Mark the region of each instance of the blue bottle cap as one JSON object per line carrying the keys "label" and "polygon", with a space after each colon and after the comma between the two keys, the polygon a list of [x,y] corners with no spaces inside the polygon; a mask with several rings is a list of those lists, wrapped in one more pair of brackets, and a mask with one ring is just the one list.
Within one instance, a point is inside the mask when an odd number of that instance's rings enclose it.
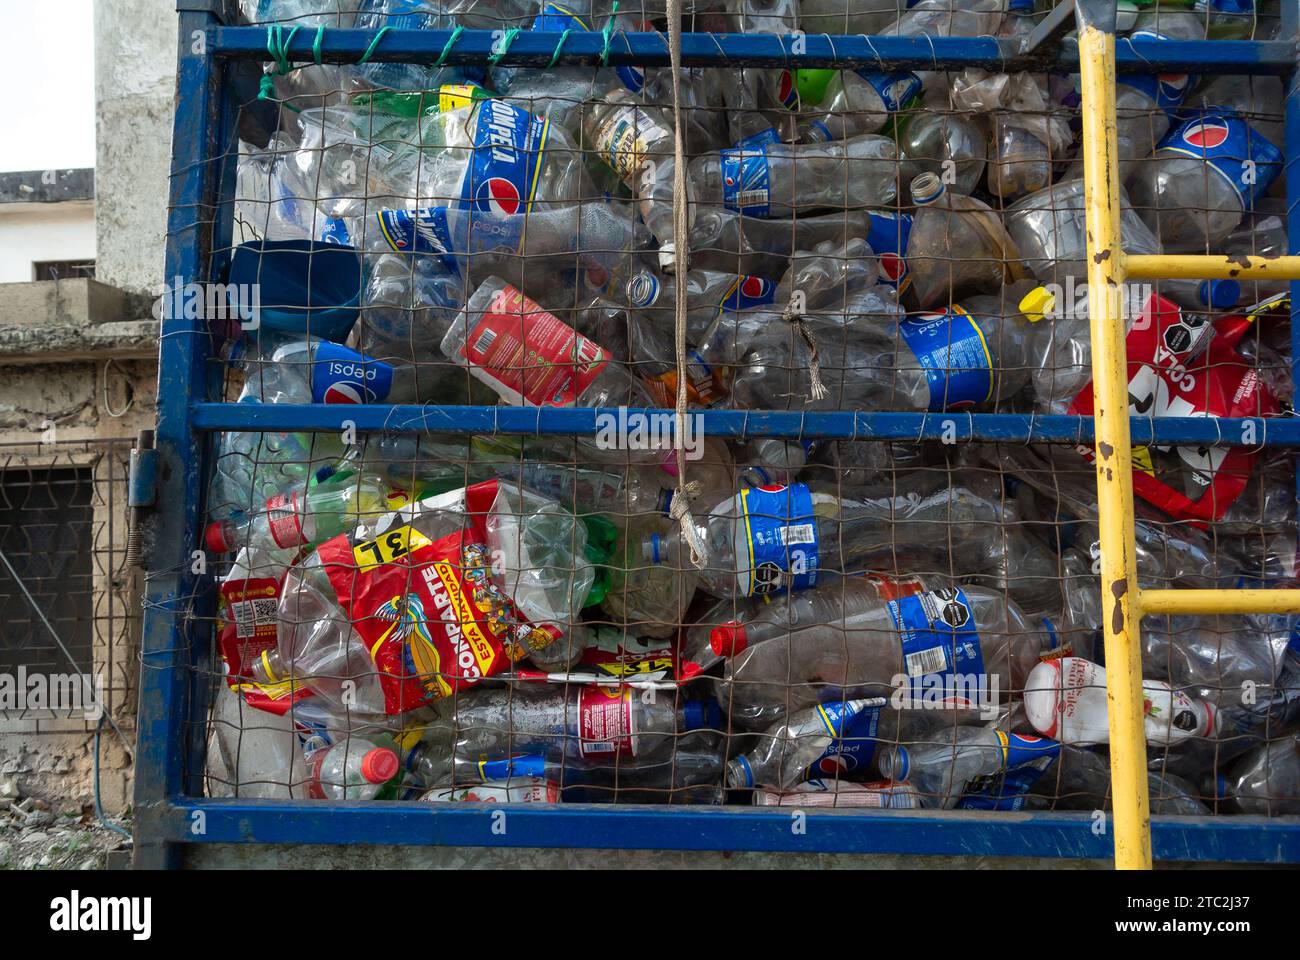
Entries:
{"label": "blue bottle cap", "polygon": [[685,732],[700,729],[722,729],[721,710],[717,701],[713,699],[700,701],[696,700],[687,701],[683,708],[683,720]]}
{"label": "blue bottle cap", "polygon": [[1214,279],[1203,281],[1198,289],[1198,296],[1203,304],[1213,309],[1226,309],[1236,304],[1241,297],[1241,287],[1237,281],[1230,279]]}
{"label": "blue bottle cap", "polygon": [[906,781],[910,772],[910,762],[908,752],[906,748],[902,746],[895,746],[893,753],[893,761],[891,773],[891,779],[896,782],[902,782]]}

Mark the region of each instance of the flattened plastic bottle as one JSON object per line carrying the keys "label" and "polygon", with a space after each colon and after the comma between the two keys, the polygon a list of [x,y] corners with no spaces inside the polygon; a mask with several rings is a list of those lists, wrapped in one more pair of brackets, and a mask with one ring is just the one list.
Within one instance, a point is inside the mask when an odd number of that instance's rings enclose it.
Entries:
{"label": "flattened plastic bottle", "polygon": [[1051,739],[1007,733],[985,727],[960,726],[935,732],[930,743],[907,746],[886,746],[881,749],[877,761],[883,775],[892,780],[910,783],[918,792],[923,806],[950,809],[957,805],[968,783],[976,778],[994,775],[1006,769],[1058,754],[1062,745]]}
{"label": "flattened plastic bottle", "polygon": [[1291,816],[1300,814],[1300,736],[1285,736],[1257,748],[1238,761],[1218,783],[1218,795],[1227,800],[1230,807],[1241,814],[1261,816]]}
{"label": "flattened plastic bottle", "polygon": [[825,704],[791,714],[785,721],[768,729],[760,738],[758,746],[728,761],[725,773],[727,786],[733,789],[744,789],[760,786],[788,789],[805,779],[808,768],[837,740],[841,739],[852,719],[865,709],[882,704],[880,700],[858,699]]}

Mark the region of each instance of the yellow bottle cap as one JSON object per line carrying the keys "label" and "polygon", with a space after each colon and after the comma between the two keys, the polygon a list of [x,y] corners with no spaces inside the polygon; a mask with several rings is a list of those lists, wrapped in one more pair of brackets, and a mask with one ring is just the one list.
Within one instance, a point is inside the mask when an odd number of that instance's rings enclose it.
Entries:
{"label": "yellow bottle cap", "polygon": [[1055,306],[1055,296],[1043,287],[1036,287],[1023,297],[1019,304],[1020,311],[1032,322],[1041,321],[1045,315],[1053,310]]}

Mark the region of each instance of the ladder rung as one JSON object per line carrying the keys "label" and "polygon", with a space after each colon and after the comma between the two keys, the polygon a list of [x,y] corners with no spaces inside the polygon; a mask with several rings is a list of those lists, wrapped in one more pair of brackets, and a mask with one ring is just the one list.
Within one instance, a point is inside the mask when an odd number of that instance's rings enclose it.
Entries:
{"label": "ladder rung", "polygon": [[1300,280],[1300,256],[1287,256],[1269,257],[1254,255],[1225,256],[1221,255],[1148,255],[1126,254],[1121,262],[1125,277],[1135,279],[1247,279]]}
{"label": "ladder rung", "polygon": [[1221,614],[1300,613],[1300,589],[1158,589],[1140,591],[1137,608],[1142,616],[1176,614]]}

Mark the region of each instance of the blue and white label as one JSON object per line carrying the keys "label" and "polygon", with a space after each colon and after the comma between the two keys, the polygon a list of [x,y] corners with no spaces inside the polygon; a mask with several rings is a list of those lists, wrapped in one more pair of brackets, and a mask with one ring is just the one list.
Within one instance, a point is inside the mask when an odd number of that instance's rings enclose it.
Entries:
{"label": "blue and white label", "polygon": [[523,754],[497,760],[483,760],[478,763],[478,772],[481,780],[488,782],[507,780],[513,777],[544,777],[546,763],[544,755]]}
{"label": "blue and white label", "polygon": [[719,305],[719,313],[741,311],[771,304],[775,299],[776,285],[773,281],[753,275],[737,276]]}
{"label": "blue and white label", "polygon": [[311,366],[312,394],[314,403],[349,404],[381,402],[386,399],[392,386],[393,368],[386,363],[365,356],[339,344],[321,340],[316,346]]}
{"label": "blue and white label", "polygon": [[958,588],[927,591],[888,601],[887,607],[899,634],[904,668],[913,702],[925,702],[934,697],[936,687],[942,686],[944,705],[950,707],[976,707],[984,704],[972,702],[971,693],[979,700],[990,699],[980,638],[970,603],[963,590]]}
{"label": "blue and white label", "polygon": [[766,148],[734,148],[721,151],[722,166],[721,170],[724,206],[729,210],[764,219],[770,215],[770,172]]}
{"label": "blue and white label", "polygon": [[382,237],[391,250],[403,253],[418,253],[444,256],[455,253],[448,224],[446,207],[437,207],[414,210],[399,210],[387,209],[379,211],[375,215]]}
{"label": "blue and white label", "polygon": [[1281,172],[1282,154],[1275,146],[1240,117],[1226,112],[1201,112],[1172,129],[1160,143],[1156,155],[1171,153],[1205,161],[1208,166],[1224,178],[1239,194],[1244,208],[1249,208],[1265,193]]}
{"label": "blue and white label", "polygon": [[856,71],[857,75],[866,82],[875,90],[886,110],[892,113],[896,113],[910,106],[921,93],[922,82],[919,76],[910,72],[883,73],[864,69]]}
{"label": "blue and white label", "polygon": [[[1197,78],[1186,74],[1120,74],[1117,78],[1117,82],[1142,92],[1160,108],[1170,113],[1181,105],[1192,88],[1196,84]],[[1171,38],[1150,30],[1141,30],[1131,34],[1131,39],[1163,41]]]}
{"label": "blue and white label", "polygon": [[[835,779],[851,779],[870,776],[876,747],[880,713],[880,706],[872,706],[862,709],[843,723],[841,734],[807,770],[806,779],[830,778]],[[826,706],[839,708],[838,702]]]}
{"label": "blue and white label", "polygon": [[788,486],[773,485],[743,489],[736,496],[735,550],[739,593],[744,596],[765,595],[789,590],[801,590],[817,585],[819,549],[817,521],[813,511],[811,494],[805,484],[792,484]]}
{"label": "blue and white label", "polygon": [[741,150],[757,150],[762,149],[769,145],[780,143],[781,139],[779,133],[775,128],[770,127],[763,131],[737,141],[732,145],[732,149]]}
{"label": "blue and white label", "polygon": [[439,28],[439,16],[429,12],[422,0],[364,0],[357,12],[355,26],[359,29],[370,29],[385,28],[418,30]]}
{"label": "blue and white label", "polygon": [[1029,791],[1056,762],[1056,755],[1041,756],[1036,760],[991,776],[975,778],[969,781],[955,809],[1014,811],[1023,809]]}
{"label": "blue and white label", "polygon": [[336,217],[328,217],[320,234],[323,243],[335,245],[346,246],[351,246],[350,233],[344,220]]}
{"label": "blue and white label", "polygon": [[543,154],[549,134],[549,122],[501,100],[491,99],[479,102],[474,134],[473,153],[462,187],[461,202],[464,207],[480,212],[508,216],[527,212],[535,194]]}
{"label": "blue and white label", "polygon": [[873,252],[877,256],[882,283],[903,291],[911,284],[906,259],[913,219],[912,215],[869,211],[867,241]]}
{"label": "blue and white label", "polygon": [[657,301],[661,292],[661,284],[658,278],[652,273],[648,271],[642,271],[633,276],[627,281],[626,292],[630,306],[643,309],[653,306]]}
{"label": "blue and white label", "polygon": [[928,409],[933,412],[964,409],[987,402],[992,398],[994,383],[992,358],[984,335],[975,319],[961,307],[953,305],[946,312],[930,312],[911,315],[899,323],[899,330],[904,341],[925,373],[929,387],[930,397]]}

